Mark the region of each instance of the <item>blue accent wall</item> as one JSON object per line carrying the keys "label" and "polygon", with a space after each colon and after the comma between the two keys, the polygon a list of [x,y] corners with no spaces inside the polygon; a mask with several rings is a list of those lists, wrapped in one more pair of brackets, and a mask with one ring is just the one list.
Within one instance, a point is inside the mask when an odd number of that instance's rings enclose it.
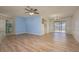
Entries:
{"label": "blue accent wall", "polygon": [[16,17],[16,34],[18,34],[26,32],[25,25],[25,19],[22,17]]}
{"label": "blue accent wall", "polygon": [[30,16],[25,18],[26,20],[26,32],[39,35],[41,34],[41,17],[39,16]]}
{"label": "blue accent wall", "polygon": [[16,20],[16,33],[28,33],[32,34],[41,35],[42,31],[41,33],[41,17],[39,16],[27,16],[25,17],[17,17]]}

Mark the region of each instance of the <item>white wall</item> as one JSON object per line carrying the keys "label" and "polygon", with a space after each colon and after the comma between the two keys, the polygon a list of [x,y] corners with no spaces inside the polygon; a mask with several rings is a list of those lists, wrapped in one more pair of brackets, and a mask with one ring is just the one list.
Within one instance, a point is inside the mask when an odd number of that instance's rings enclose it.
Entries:
{"label": "white wall", "polygon": [[79,8],[74,15],[72,21],[72,32],[74,37],[78,42],[79,40]]}
{"label": "white wall", "polygon": [[66,23],[66,33],[71,34],[72,34],[72,30],[71,32],[72,29],[71,25],[72,27],[72,17],[67,17],[69,18],[64,19]]}
{"label": "white wall", "polygon": [[49,28],[49,24],[50,24],[48,19],[46,19],[46,26],[48,27],[44,28],[44,32],[46,28],[46,30],[47,32],[43,34],[49,33],[50,32]]}
{"label": "white wall", "polygon": [[2,40],[5,36],[5,22],[4,17],[3,19],[1,15],[0,18],[0,44]]}
{"label": "white wall", "polygon": [[1,20],[0,18],[0,43],[3,38],[4,38],[5,34],[5,20]]}
{"label": "white wall", "polygon": [[5,32],[5,20],[0,20],[0,31]]}

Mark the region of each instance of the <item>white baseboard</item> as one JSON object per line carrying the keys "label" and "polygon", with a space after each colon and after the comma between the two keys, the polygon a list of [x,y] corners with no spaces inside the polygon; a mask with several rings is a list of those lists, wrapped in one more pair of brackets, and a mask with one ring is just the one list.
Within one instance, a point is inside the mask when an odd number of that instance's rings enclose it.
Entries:
{"label": "white baseboard", "polygon": [[25,34],[29,34],[38,35],[40,36],[45,34],[43,34],[33,33],[27,32],[23,32],[21,33],[15,33],[15,35]]}
{"label": "white baseboard", "polygon": [[25,32],[29,34],[39,35],[40,36],[45,34],[39,34],[35,33]]}
{"label": "white baseboard", "polygon": [[20,32],[22,33],[14,33],[17,35],[21,34],[25,34],[25,32]]}

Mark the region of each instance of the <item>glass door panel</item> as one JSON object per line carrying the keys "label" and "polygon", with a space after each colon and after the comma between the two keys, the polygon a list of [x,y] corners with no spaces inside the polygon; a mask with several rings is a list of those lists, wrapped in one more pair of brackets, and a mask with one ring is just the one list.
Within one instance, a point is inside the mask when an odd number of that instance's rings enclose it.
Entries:
{"label": "glass door panel", "polygon": [[59,21],[55,21],[54,24],[54,32],[65,32],[65,22]]}

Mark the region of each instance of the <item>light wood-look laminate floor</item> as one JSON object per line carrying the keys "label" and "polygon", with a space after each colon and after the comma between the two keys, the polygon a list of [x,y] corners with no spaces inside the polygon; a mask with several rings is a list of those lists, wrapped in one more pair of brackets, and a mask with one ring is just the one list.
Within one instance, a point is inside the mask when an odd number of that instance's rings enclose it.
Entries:
{"label": "light wood-look laminate floor", "polygon": [[0,51],[3,52],[55,52],[53,51],[57,52],[55,51],[60,52],[68,52],[66,51],[70,52],[74,52],[72,51],[76,52],[79,51],[79,43],[74,39],[72,35],[63,33],[50,33],[42,36],[38,36],[29,34],[25,34],[14,36],[16,35],[12,36],[8,36],[5,38],[0,46]]}

